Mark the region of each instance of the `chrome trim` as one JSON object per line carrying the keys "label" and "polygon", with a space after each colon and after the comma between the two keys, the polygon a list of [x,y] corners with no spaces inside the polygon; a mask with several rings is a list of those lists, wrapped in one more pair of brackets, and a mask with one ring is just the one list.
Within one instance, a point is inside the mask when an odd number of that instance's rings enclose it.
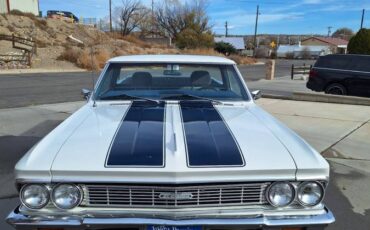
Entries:
{"label": "chrome trim", "polygon": [[324,226],[333,223],[335,219],[331,211],[326,208],[323,208],[323,213],[316,215],[278,215],[280,216],[266,215],[250,216],[250,218],[211,218],[189,219],[175,220],[154,218],[108,217],[107,218],[88,215],[88,217],[73,216],[69,215],[67,216],[57,217],[50,215],[39,217],[41,216],[27,216],[20,213],[18,208],[9,214],[6,220],[10,225],[24,229],[32,229],[36,227],[74,227],[80,229],[99,227],[124,226],[164,225],[173,226],[189,226],[193,225],[210,226],[255,226],[259,228],[263,226],[275,227],[280,226]]}
{"label": "chrome trim", "polygon": [[[169,209],[174,208],[216,207],[227,206],[244,206],[268,204],[265,198],[265,193],[266,189],[270,184],[268,181],[261,183],[236,184],[208,185],[200,185],[162,186],[158,185],[154,186],[142,185],[119,185],[105,184],[79,185],[83,188],[85,200],[81,203],[87,207],[103,207],[107,208],[114,207],[132,207],[163,208]],[[175,197],[182,193],[191,193],[191,199],[184,199]],[[164,199],[160,197],[161,193],[169,193],[173,194],[173,198],[169,199]]]}
{"label": "chrome trim", "polygon": [[[323,201],[325,194],[326,191],[324,186],[323,185],[323,184],[318,181],[306,181],[299,184],[296,189],[296,199],[299,204],[305,207],[313,207],[319,204]],[[320,198],[318,202],[317,203],[313,205],[307,204],[303,202],[300,200],[298,195],[300,187],[305,184],[307,184],[308,183],[314,183],[318,184],[321,188],[322,189],[322,193]]]}

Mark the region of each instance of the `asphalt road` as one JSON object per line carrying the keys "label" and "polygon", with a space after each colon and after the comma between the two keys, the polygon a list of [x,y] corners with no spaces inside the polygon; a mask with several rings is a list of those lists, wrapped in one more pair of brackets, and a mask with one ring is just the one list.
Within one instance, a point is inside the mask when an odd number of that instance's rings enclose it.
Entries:
{"label": "asphalt road", "polygon": [[[41,104],[46,104],[62,102],[69,102],[81,100],[81,96],[80,93],[82,88],[86,88],[91,89],[98,76],[98,73],[93,74],[89,72],[77,72],[73,73],[43,73],[21,74],[0,74],[0,108],[13,108]],[[265,78],[265,67],[264,63],[259,65],[250,65],[238,66],[241,72],[247,82],[260,80]],[[292,63],[300,65],[304,63],[308,64],[312,64],[312,61],[292,60],[277,60],[276,65],[276,70],[275,74],[277,78],[290,75],[290,71]],[[275,94],[279,94],[279,90],[273,93]]]}

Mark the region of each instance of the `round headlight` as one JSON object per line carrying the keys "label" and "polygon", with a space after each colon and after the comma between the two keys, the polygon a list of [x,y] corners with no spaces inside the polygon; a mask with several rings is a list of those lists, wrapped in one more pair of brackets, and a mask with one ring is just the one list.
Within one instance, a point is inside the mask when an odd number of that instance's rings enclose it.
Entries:
{"label": "round headlight", "polygon": [[293,186],[288,182],[275,182],[268,188],[267,195],[267,199],[271,205],[272,205],[276,207],[283,207],[288,205],[294,200],[295,196],[295,191]]}
{"label": "round headlight", "polygon": [[302,205],[307,206],[314,206],[318,204],[322,201],[324,193],[324,189],[322,185],[316,182],[305,182],[301,184],[300,183],[297,194],[298,196],[298,200]]}
{"label": "round headlight", "polygon": [[47,205],[49,201],[49,192],[47,188],[43,185],[35,184],[31,184],[23,186],[20,192],[20,198],[22,203],[27,207],[31,209],[40,209]]}
{"label": "round headlight", "polygon": [[53,188],[52,195],[52,200],[55,205],[56,206],[61,209],[71,209],[75,207],[80,203],[82,196],[80,189],[77,186],[69,184],[60,184]]}

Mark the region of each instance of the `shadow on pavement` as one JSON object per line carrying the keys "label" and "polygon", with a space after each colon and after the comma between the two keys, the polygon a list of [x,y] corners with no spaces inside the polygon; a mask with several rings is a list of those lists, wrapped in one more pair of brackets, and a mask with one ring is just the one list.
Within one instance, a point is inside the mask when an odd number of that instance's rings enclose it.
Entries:
{"label": "shadow on pavement", "polygon": [[[369,229],[370,223],[370,209],[366,210],[365,215],[362,215],[353,211],[353,207],[349,200],[342,192],[347,188],[343,187],[338,187],[338,179],[345,177],[348,179],[353,181],[362,179],[365,176],[356,171],[351,170],[349,174],[336,173],[334,169],[335,167],[339,167],[336,163],[330,162],[331,168],[330,183],[326,193],[324,202],[333,213],[337,221],[326,229],[333,230],[362,230]],[[368,195],[368,191],[364,193]],[[358,195],[357,193],[352,195]]]}

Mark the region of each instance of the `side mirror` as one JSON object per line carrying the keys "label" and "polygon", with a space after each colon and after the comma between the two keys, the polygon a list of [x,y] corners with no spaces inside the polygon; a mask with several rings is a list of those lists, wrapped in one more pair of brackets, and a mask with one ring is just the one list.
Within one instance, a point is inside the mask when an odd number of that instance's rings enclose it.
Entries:
{"label": "side mirror", "polygon": [[81,93],[84,99],[88,100],[91,94],[91,91],[87,89],[83,89],[82,88]]}
{"label": "side mirror", "polygon": [[252,91],[251,93],[254,100],[257,100],[261,98],[262,96],[262,94],[260,90],[254,90],[256,91]]}

